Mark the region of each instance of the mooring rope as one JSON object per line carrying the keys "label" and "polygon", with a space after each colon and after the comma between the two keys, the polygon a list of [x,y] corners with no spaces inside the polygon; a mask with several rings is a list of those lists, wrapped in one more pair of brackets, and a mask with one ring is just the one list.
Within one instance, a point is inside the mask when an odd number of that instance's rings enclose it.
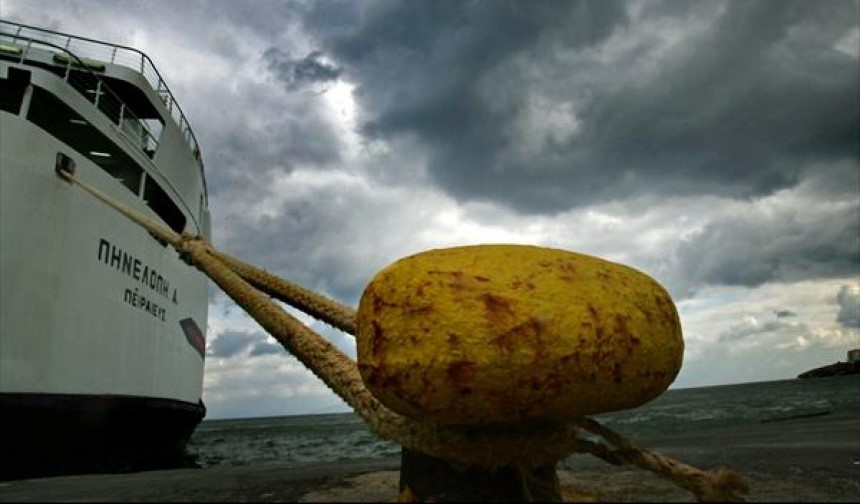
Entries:
{"label": "mooring rope", "polygon": [[213,249],[209,252],[230,269],[256,288],[261,291],[339,329],[347,334],[354,335],[356,331],[356,311],[352,308],[297,284],[288,281],[265,271],[228,254]]}
{"label": "mooring rope", "polygon": [[[296,284],[289,282],[227,254],[218,251],[202,237],[180,234],[118,201],[114,198],[65,171],[57,171],[62,178],[80,187],[174,247],[184,260],[204,273],[291,353],[349,405],[379,437],[435,457],[487,469],[511,465],[534,466],[557,462],[574,453],[588,453],[613,464],[632,464],[661,476],[692,492],[699,501],[743,501],[741,494],[749,492],[748,484],[738,473],[724,469],[704,471],[630,443],[619,434],[591,419],[583,418],[564,424],[542,424],[523,426],[448,427],[399,415],[386,407],[365,387],[355,362],[331,343],[296,319],[272,300],[271,296],[351,334],[355,334],[355,310]],[[581,438],[581,430],[586,430],[602,438],[614,447]]]}

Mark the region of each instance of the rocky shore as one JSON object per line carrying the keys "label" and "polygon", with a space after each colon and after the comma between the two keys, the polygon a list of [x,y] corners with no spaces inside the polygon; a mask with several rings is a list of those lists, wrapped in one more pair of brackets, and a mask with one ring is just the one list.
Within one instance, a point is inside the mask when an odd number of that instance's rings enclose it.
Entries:
{"label": "rocky shore", "polygon": [[856,374],[860,374],[860,361],[855,361],[851,362],[839,362],[807,371],[798,375],[798,378],[809,378],[835,376]]}

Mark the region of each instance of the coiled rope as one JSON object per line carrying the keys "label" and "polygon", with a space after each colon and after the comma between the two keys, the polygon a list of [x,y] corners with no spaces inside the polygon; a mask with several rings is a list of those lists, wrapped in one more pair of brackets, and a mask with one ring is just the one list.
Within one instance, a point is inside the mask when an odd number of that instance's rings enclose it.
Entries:
{"label": "coiled rope", "polygon": [[[118,211],[176,249],[183,260],[203,272],[291,353],[349,405],[368,425],[373,433],[382,438],[435,457],[487,469],[511,465],[536,466],[559,461],[574,453],[588,453],[616,465],[631,464],[661,476],[692,492],[699,501],[744,501],[742,494],[749,492],[749,485],[741,475],[727,469],[704,471],[638,446],[592,419],[580,418],[568,423],[551,423],[522,426],[488,426],[461,428],[441,426],[432,422],[408,418],[391,411],[375,398],[364,385],[355,362],[331,343],[281,308],[272,298],[282,301],[349,334],[355,334],[355,310],[301,286],[280,278],[230,255],[218,251],[202,237],[181,234],[129,207],[66,171],[58,170],[59,175]],[[600,437],[607,443],[594,442],[581,437],[582,429]]]}

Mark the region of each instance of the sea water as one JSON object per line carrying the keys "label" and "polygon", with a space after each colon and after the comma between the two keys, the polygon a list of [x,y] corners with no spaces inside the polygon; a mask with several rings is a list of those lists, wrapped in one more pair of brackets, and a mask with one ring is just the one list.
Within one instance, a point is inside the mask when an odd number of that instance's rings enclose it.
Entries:
{"label": "sea water", "polygon": [[[669,390],[654,400],[634,409],[595,416],[601,423],[634,440],[677,434],[703,429],[754,424],[796,417],[821,415],[839,412],[860,412],[860,375],[799,379],[707,387]],[[188,445],[189,458],[199,467],[274,463],[292,465],[316,462],[333,462],[351,459],[380,458],[399,454],[400,446],[374,437],[360,418],[352,413],[215,420],[204,420],[194,433]]]}

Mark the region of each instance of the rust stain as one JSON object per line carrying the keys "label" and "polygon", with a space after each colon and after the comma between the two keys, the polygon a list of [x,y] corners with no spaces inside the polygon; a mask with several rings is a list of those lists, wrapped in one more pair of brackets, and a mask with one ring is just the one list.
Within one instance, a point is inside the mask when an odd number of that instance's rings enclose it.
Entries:
{"label": "rust stain", "polygon": [[508,331],[492,339],[492,343],[496,345],[501,353],[506,355],[511,353],[515,346],[515,333]]}
{"label": "rust stain", "polygon": [[433,312],[434,310],[432,305],[428,305],[416,306],[409,305],[405,311],[408,315],[413,316],[419,316],[428,314]]}
{"label": "rust stain", "polygon": [[646,318],[646,322],[649,326],[653,326],[654,324],[652,311],[649,309],[642,310],[640,307],[640,309]]}
{"label": "rust stain", "polygon": [[500,322],[514,316],[514,312],[511,306],[511,300],[502,296],[489,293],[484,293],[480,298],[484,305],[487,317],[491,322],[496,323]]}
{"label": "rust stain", "polygon": [[560,358],[560,361],[565,365],[569,363],[572,360],[578,363],[580,358],[580,354],[579,351],[575,351],[571,353],[564,355]]}
{"label": "rust stain", "polygon": [[460,360],[451,363],[446,370],[450,380],[458,387],[461,387],[473,381],[475,374],[475,363],[467,360]]}
{"label": "rust stain", "polygon": [[[376,314],[380,313],[384,308],[389,307],[394,307],[398,304],[384,300],[386,299],[375,290],[371,290],[367,293],[371,298],[372,307],[372,311]],[[394,297],[395,293],[391,290],[391,297]]]}
{"label": "rust stain", "polygon": [[567,262],[563,262],[559,264],[558,269],[563,272],[569,275],[575,275],[577,272],[577,268],[573,263]]}
{"label": "rust stain", "polygon": [[371,324],[372,329],[370,337],[370,349],[372,357],[378,357],[384,350],[386,342],[384,333],[378,322],[374,320]]}
{"label": "rust stain", "polygon": [[528,320],[515,326],[509,331],[518,335],[524,338],[529,338],[539,340],[547,326],[545,322],[535,317],[530,317]]}
{"label": "rust stain", "polygon": [[619,334],[625,335],[629,334],[629,331],[627,323],[630,317],[625,315],[619,314],[615,314],[616,333]]}
{"label": "rust stain", "polygon": [[453,289],[461,290],[467,287],[467,283],[465,279],[462,271],[452,271],[447,273],[453,277],[451,282],[447,283],[447,286]]}
{"label": "rust stain", "polygon": [[374,291],[372,294],[372,305],[374,313],[379,313],[384,306],[384,301],[381,296]]}
{"label": "rust stain", "polygon": [[613,367],[612,372],[613,381],[616,383],[621,383],[623,378],[621,365],[620,363],[616,363]]}
{"label": "rust stain", "polygon": [[417,288],[416,291],[417,296],[422,297],[423,297],[425,292],[425,288],[429,287],[433,283],[425,280],[420,283]]}

